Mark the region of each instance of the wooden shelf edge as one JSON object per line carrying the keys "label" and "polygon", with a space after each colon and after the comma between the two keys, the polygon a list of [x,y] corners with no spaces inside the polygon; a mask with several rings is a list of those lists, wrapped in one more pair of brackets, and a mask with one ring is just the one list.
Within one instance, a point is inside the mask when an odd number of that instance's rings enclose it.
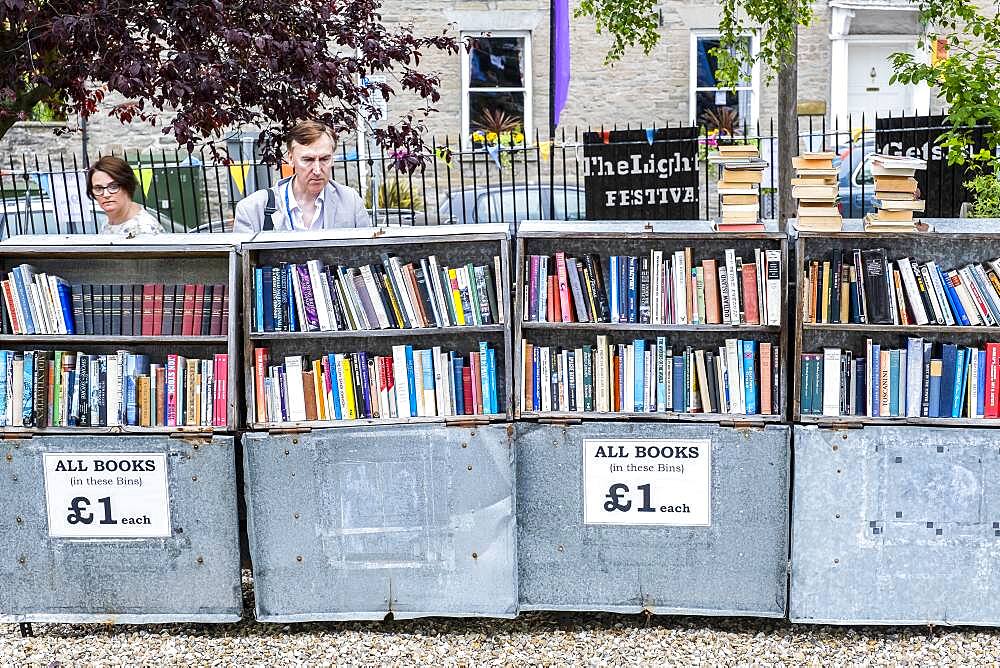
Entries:
{"label": "wooden shelf edge", "polygon": [[317,339],[362,338],[423,337],[436,336],[505,333],[506,325],[487,325],[483,326],[471,326],[389,329],[325,331],[321,332],[250,332],[248,338],[253,341],[264,341],[278,339],[291,339],[302,340]]}
{"label": "wooden shelf edge", "polygon": [[209,345],[226,344],[230,341],[227,336],[185,336],[181,335],[161,336],[97,335],[25,335],[5,334],[0,336],[0,344],[17,342],[43,344],[59,344],[70,343],[91,344],[108,343],[137,344],[174,343],[185,345]]}
{"label": "wooden shelf edge", "polygon": [[179,438],[188,437],[208,437],[224,435],[235,435],[238,430],[232,427],[198,428],[194,427],[181,429],[164,427],[117,427],[49,427],[41,429],[17,427],[0,427],[0,438],[7,439],[16,439],[20,437],[48,436],[53,435],[103,435],[114,436],[137,435],[161,435]]}
{"label": "wooden shelf edge", "polygon": [[918,333],[991,334],[995,333],[1000,335],[1000,327],[992,326],[958,326],[936,325],[889,325],[867,324],[803,323],[803,331],[824,332],[861,332],[884,333]]}
{"label": "wooden shelf edge", "polygon": [[574,330],[585,331],[652,331],[703,332],[746,332],[781,333],[781,326],[761,325],[723,325],[719,324],[703,325],[678,325],[634,323],[560,323],[538,322],[522,322],[520,326],[522,330],[559,330],[570,331]]}

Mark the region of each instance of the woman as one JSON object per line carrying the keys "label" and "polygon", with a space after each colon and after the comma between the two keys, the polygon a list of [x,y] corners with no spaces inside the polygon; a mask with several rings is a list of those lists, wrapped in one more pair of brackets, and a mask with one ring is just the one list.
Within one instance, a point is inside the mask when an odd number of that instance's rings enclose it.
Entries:
{"label": "woman", "polygon": [[142,234],[158,234],[165,231],[157,220],[141,205],[133,201],[132,198],[138,184],[131,167],[122,158],[107,156],[99,159],[88,171],[87,193],[89,197],[98,203],[107,216],[107,222],[100,228],[100,234],[117,234],[132,237]]}

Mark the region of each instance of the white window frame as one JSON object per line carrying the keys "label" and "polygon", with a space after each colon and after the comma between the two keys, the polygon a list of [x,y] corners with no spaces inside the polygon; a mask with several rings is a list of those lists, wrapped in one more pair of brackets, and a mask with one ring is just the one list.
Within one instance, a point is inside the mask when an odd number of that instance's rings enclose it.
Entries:
{"label": "white window frame", "polygon": [[[722,90],[726,89],[702,87],[697,87],[697,68],[698,64],[697,53],[699,38],[721,38],[721,33],[716,30],[691,30],[689,46],[689,121],[692,126],[697,125],[698,119],[695,118],[697,93],[701,91]],[[740,91],[751,91],[751,118],[747,120],[747,128],[753,128],[752,132],[756,132],[756,124],[759,117],[760,88],[759,63],[754,62],[751,69],[751,86],[739,86],[734,89]],[[749,37],[751,41],[751,53],[756,57],[759,52],[759,35],[752,31],[744,34],[744,37]]]}
{"label": "white window frame", "polygon": [[462,134],[461,143],[462,147],[467,150],[472,148],[469,101],[470,92],[481,90],[491,92],[524,92],[524,135],[528,142],[533,136],[532,74],[532,34],[530,30],[508,30],[504,31],[490,30],[463,30],[460,34],[461,39],[468,37],[515,37],[524,39],[523,59],[523,87],[475,88],[470,87],[471,74],[469,60],[469,54],[464,48],[460,48],[461,76],[462,86],[461,119]]}

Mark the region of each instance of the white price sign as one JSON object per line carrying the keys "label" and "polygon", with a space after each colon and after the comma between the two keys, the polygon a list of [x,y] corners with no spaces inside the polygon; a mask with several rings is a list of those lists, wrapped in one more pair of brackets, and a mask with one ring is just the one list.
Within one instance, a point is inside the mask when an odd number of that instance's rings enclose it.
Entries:
{"label": "white price sign", "polygon": [[44,453],[43,458],[45,487],[50,536],[58,538],[97,538],[122,539],[167,537],[171,535],[166,455],[162,453]]}
{"label": "white price sign", "polygon": [[583,443],[584,471],[584,524],[691,526],[709,526],[711,512],[711,441],[707,439],[585,439]]}

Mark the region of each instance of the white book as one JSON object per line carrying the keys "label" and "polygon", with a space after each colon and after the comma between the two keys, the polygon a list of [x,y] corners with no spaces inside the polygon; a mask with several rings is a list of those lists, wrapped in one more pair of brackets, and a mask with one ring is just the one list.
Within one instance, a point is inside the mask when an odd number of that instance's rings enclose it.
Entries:
{"label": "white book", "polygon": [[973,299],[966,286],[963,278],[960,274],[958,270],[950,270],[946,275],[949,280],[952,284],[959,301],[966,313],[968,319],[971,326],[981,325],[982,321],[979,315],[979,312],[973,301]]}
{"label": "white book", "polygon": [[741,324],[740,319],[740,311],[739,288],[738,284],[739,278],[737,272],[735,250],[730,248],[725,250],[726,277],[728,284],[729,306],[730,320],[727,324],[737,326]]}
{"label": "white book", "polygon": [[927,269],[935,295],[935,299],[942,313],[944,324],[951,326],[956,324],[956,320],[951,308],[939,270],[935,262],[932,261],[925,264],[925,268]]}
{"label": "white book", "polygon": [[[11,412],[12,412],[9,424],[13,426],[23,426],[23,399],[24,365],[23,358],[19,359],[15,358],[12,362],[12,372],[9,386],[11,390],[12,395],[7,404],[12,407]],[[80,361],[80,357],[78,354],[78,365]]]}
{"label": "white book", "polygon": [[413,379],[415,392],[417,412],[415,417],[426,417],[428,414],[424,399],[425,395],[424,392],[422,355],[419,350],[414,349],[412,352],[413,358]]}
{"label": "white book", "polygon": [[304,391],[302,374],[303,370],[302,356],[286,356],[284,359],[286,387],[286,405],[289,421],[304,421],[306,417],[304,398]]}
{"label": "white book", "polygon": [[404,312],[412,328],[416,328],[421,326],[421,322],[417,315],[415,305],[409,283],[404,277],[404,272],[401,262],[398,257],[392,256],[389,259],[390,269],[393,275],[393,281],[399,292],[397,296],[400,302],[400,307]]}
{"label": "white book", "polygon": [[965,267],[958,270],[958,273],[962,280],[962,282],[969,294],[974,307],[981,321],[987,326],[991,326],[996,324],[991,315],[980,290],[969,268]]}
{"label": "white book", "polygon": [[729,389],[731,412],[735,414],[744,414],[745,395],[743,391],[744,386],[742,382],[742,360],[739,353],[737,339],[725,339],[726,355],[726,365],[728,376],[727,380]]}
{"label": "white book", "polygon": [[840,402],[841,390],[840,386],[841,352],[840,348],[824,348],[823,359],[823,392],[822,415],[827,416],[840,416]]}
{"label": "white book", "polygon": [[507,316],[505,314],[507,306],[507,300],[500,298],[504,294],[503,287],[503,272],[501,259],[498,254],[493,257],[494,265],[493,277],[494,283],[494,290],[499,300],[497,304],[497,324],[505,324]]}
{"label": "white book", "polygon": [[48,284],[48,294],[53,310],[55,327],[58,334],[67,334],[68,332],[66,323],[62,308],[62,303],[59,296],[58,285],[58,279],[54,276],[47,276]]}
{"label": "white book", "polygon": [[913,271],[913,268],[909,258],[902,258],[896,261],[900,273],[903,286],[917,325],[926,325],[929,321]]}
{"label": "white book", "polygon": [[391,327],[388,314],[385,309],[375,277],[370,265],[364,265],[359,269],[366,288],[376,316],[378,328],[383,329],[387,329]]}
{"label": "white book", "polygon": [[730,403],[728,399],[727,388],[727,359],[726,348],[724,346],[717,348],[716,366],[717,384],[720,404],[719,409],[719,413],[730,413]]}
{"label": "white book", "polygon": [[[440,270],[435,255],[430,255],[427,260],[430,271],[430,285],[432,288],[432,300],[437,304],[437,308],[442,318],[443,326],[449,326],[455,324],[450,321],[450,314],[445,297],[446,293],[443,289],[441,279]],[[450,289],[446,294],[450,297]]]}
{"label": "white book", "polygon": [[26,284],[26,289],[29,299],[29,306],[36,333],[41,334],[50,334],[51,332],[45,310],[42,306],[37,284],[32,281]]}
{"label": "white book", "polygon": [[765,250],[765,256],[766,270],[765,274],[766,286],[765,292],[767,296],[767,313],[766,324],[770,326],[779,326],[781,322],[781,305],[782,301],[781,288],[781,250]]}
{"label": "white book", "polygon": [[978,287],[985,300],[995,322],[1000,322],[1000,295],[998,295],[983,267],[979,264],[974,264],[969,267],[975,278],[978,278]]}
{"label": "white book", "polygon": [[767,293],[765,289],[766,282],[763,278],[763,274],[765,269],[765,265],[763,249],[758,248],[754,249],[755,257],[755,272],[756,286],[758,298],[757,303],[757,322],[762,324],[767,322]]}
{"label": "white book", "polygon": [[671,273],[671,277],[673,316],[673,324],[687,324],[686,291],[685,279],[686,273],[684,268],[685,262],[683,251],[675,251],[670,267]]}
{"label": "white book", "polygon": [[348,330],[360,330],[367,329],[367,325],[357,311],[357,306],[353,297],[353,289],[348,288],[349,279],[346,270],[342,267],[336,267],[334,270],[334,284],[338,292],[339,298],[348,321]]}
{"label": "white book", "polygon": [[608,396],[609,384],[609,376],[608,335],[598,335],[596,348],[595,361],[595,367],[593,371],[594,379],[595,407],[598,412],[608,412],[609,408]]}
{"label": "white book", "polygon": [[656,403],[656,392],[655,377],[653,369],[653,353],[656,347],[653,343],[654,350],[644,350],[644,374],[643,385],[645,394],[644,407],[645,412],[654,412]]}
{"label": "white book", "polygon": [[583,357],[583,348],[578,348],[573,351],[575,368],[575,404],[578,411],[584,411],[584,390],[585,386],[583,370],[584,366]]}
{"label": "white book", "polygon": [[732,310],[729,291],[729,284],[727,270],[724,263],[721,263],[718,269],[718,283],[720,291],[720,305],[722,320],[722,324],[730,324],[732,316]]}
{"label": "white book", "polygon": [[427,290],[429,301],[431,308],[431,314],[434,320],[433,326],[440,327],[446,326],[446,322],[443,318],[439,308],[438,300],[436,297],[434,286],[434,278],[431,272],[431,266],[426,258],[420,258],[420,267],[424,277],[426,291]]}
{"label": "white book", "polygon": [[898,380],[896,390],[896,396],[898,409],[898,413],[901,417],[906,415],[906,405],[908,382],[907,349],[900,349],[899,354],[899,367]]}
{"label": "white book", "polygon": [[550,347],[542,347],[540,350],[540,367],[539,372],[540,378],[541,410],[549,413],[552,409],[551,382],[551,370]]}
{"label": "white book", "polygon": [[538,290],[538,321],[543,322],[547,322],[548,272],[548,256],[543,255],[539,257]]}
{"label": "white book", "polygon": [[951,314],[947,302],[941,302],[940,299],[943,295],[938,293],[938,280],[936,266],[932,263],[927,263],[924,265],[914,265],[915,271],[919,271],[928,294],[929,299],[931,306],[932,313],[928,313],[929,320],[933,320],[935,324],[949,324],[948,319]]}
{"label": "white book", "polygon": [[557,372],[557,384],[559,405],[557,410],[564,411],[569,411],[568,395],[568,361],[567,350],[562,350],[558,355],[556,360]]}
{"label": "white book", "polygon": [[435,384],[433,389],[433,393],[436,409],[436,414],[438,417],[447,415],[447,399],[444,373],[445,375],[445,366],[440,345],[432,347],[432,359]]}
{"label": "white book", "polygon": [[663,291],[662,278],[663,274],[662,272],[663,254],[662,250],[652,250],[651,273],[651,280],[652,284],[651,295],[651,322],[654,324],[663,324],[663,301],[662,297]]}
{"label": "white book", "polygon": [[923,354],[923,339],[911,337],[907,339],[906,362],[906,409],[905,416],[910,417],[921,417],[923,370],[924,365]]}
{"label": "white book", "polygon": [[306,264],[311,284],[315,307],[320,328],[320,331],[330,331],[334,329],[331,322],[330,313],[331,307],[327,300],[328,290],[324,292],[323,287],[326,282],[323,278],[320,264],[318,260],[309,260]]}

